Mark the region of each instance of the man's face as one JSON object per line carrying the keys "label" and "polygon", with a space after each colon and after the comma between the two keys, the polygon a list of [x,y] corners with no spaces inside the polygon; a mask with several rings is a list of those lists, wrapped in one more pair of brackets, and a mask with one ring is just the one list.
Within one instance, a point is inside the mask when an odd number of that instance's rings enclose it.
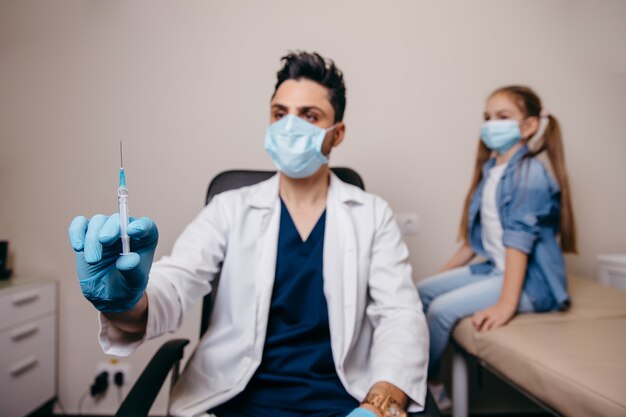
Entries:
{"label": "man's face", "polygon": [[[313,81],[306,79],[295,80],[291,79],[284,82],[280,85],[271,101],[270,123],[274,123],[286,115],[295,115],[318,127],[326,129],[334,125],[335,112],[330,102],[327,88]],[[343,123],[339,122],[334,130],[328,133],[322,146],[322,154],[328,155],[332,147],[337,146],[343,139],[345,128]]]}

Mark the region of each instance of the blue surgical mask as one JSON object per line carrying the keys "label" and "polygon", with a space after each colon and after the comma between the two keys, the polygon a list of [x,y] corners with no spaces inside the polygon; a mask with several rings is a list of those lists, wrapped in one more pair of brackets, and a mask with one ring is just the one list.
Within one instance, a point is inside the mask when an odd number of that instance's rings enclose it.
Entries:
{"label": "blue surgical mask", "polygon": [[327,129],[320,128],[294,115],[288,115],[266,127],[265,148],[278,169],[290,178],[306,178],[317,172],[322,165],[328,163],[328,158],[322,154],[321,148],[327,133],[336,127],[336,124]]}
{"label": "blue surgical mask", "polygon": [[481,139],[488,149],[494,150],[500,154],[503,154],[516,144],[522,137],[518,121],[514,120],[495,120],[493,121],[488,121],[484,123],[480,133]]}

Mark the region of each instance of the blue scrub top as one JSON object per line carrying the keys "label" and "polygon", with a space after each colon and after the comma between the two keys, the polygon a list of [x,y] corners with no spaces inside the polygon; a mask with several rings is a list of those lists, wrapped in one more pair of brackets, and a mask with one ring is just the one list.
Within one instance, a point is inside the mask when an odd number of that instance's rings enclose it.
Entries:
{"label": "blue scrub top", "polygon": [[281,213],[275,277],[262,361],[255,374],[243,392],[226,403],[211,411],[219,417],[253,416],[284,417],[308,416],[343,417],[358,405],[358,401],[348,394],[337,375],[331,350],[327,303],[323,292],[323,251],[326,211],[321,216],[306,241],[302,241],[288,210],[281,198]]}

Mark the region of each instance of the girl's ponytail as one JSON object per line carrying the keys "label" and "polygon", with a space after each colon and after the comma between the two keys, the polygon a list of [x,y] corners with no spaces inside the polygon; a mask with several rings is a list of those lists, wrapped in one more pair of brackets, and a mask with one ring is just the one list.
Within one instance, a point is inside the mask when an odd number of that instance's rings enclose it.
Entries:
{"label": "girl's ponytail", "polygon": [[560,241],[562,250],[567,253],[577,253],[577,246],[576,231],[573,211],[571,201],[571,195],[568,177],[565,162],[560,125],[556,118],[551,115],[547,115],[547,125],[543,134],[534,148],[530,150],[528,157],[534,157],[546,151],[554,174],[561,190],[560,234]]}
{"label": "girl's ponytail", "polygon": [[482,167],[487,161],[491,154],[491,152],[483,143],[479,138],[478,142],[477,157],[475,162],[474,171],[469,190],[465,197],[460,225],[457,238],[466,244],[469,244],[469,224],[468,214],[473,195],[476,189],[482,180]]}

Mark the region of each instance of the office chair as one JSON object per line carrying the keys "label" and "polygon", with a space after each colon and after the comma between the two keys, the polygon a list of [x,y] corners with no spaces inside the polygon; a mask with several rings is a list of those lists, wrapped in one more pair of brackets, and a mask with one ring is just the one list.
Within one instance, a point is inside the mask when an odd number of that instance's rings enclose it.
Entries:
{"label": "office chair", "polygon": [[[147,417],[148,413],[168,375],[172,370],[172,387],[178,379],[180,361],[183,357],[184,349],[189,342],[185,339],[174,339],[164,343],[148,364],[120,406],[114,417]],[[269,178],[274,175],[276,171],[230,170],[216,175],[210,183],[208,187],[205,204],[209,203],[214,196],[222,192],[258,183]],[[208,327],[215,297],[217,293],[219,280],[219,275],[213,282],[213,291],[204,297],[201,318],[200,339],[204,334]],[[338,167],[332,169],[339,179],[345,182],[365,189],[364,183],[358,173],[349,168]],[[428,392],[425,410],[421,413],[412,413],[410,417],[417,416],[437,417],[441,415],[432,397]]]}

